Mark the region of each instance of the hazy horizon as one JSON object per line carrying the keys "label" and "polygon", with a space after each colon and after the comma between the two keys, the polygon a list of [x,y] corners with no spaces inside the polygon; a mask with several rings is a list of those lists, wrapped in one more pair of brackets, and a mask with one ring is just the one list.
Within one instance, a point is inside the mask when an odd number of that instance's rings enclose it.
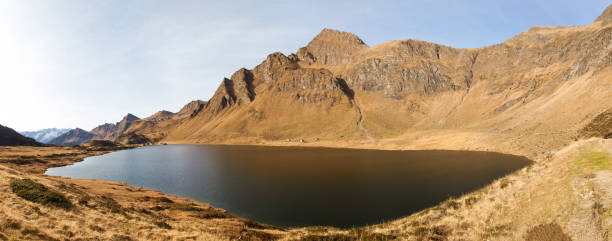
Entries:
{"label": "hazy horizon", "polygon": [[301,3],[238,1],[231,3],[199,1],[186,1],[178,3],[167,1],[17,1],[0,1],[0,58],[3,108],[0,123],[18,131],[32,131],[48,128],[79,128],[90,130],[100,124],[117,122],[128,113],[144,118],[160,110],[178,111],[182,106],[195,99],[208,100],[225,77],[229,77],[241,67],[252,68],[265,59],[268,54],[279,51],[289,55],[304,46],[323,28],[331,28],[354,33],[371,46],[390,40],[412,38],[462,48],[480,47],[499,43],[533,26],[542,25],[588,25],[611,3],[601,0],[584,2],[568,1],[518,1],[507,3],[484,1],[457,2],[453,1],[393,1],[381,6],[364,1],[305,2]]}

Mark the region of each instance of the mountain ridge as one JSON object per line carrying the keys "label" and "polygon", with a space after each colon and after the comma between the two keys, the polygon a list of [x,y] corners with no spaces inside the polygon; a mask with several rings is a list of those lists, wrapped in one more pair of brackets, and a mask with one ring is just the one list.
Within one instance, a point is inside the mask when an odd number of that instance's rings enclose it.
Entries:
{"label": "mountain ridge", "polygon": [[[612,47],[612,28],[608,23],[611,7],[607,8],[591,25],[567,27],[534,27],[501,43],[479,48],[460,49],[415,39],[393,40],[369,47],[355,34],[325,28],[295,54],[273,53],[251,70],[243,68],[223,80],[214,95],[197,113],[179,121],[163,121],[126,132],[143,134],[156,133],[153,142],[189,143],[277,143],[299,139],[345,143],[400,139],[405,143],[413,143],[410,136],[429,131],[477,133],[485,138],[515,138],[527,130],[553,134],[556,138],[531,138],[529,142],[543,142],[547,145],[558,146],[577,136],[580,128],[587,125],[596,114],[612,108],[612,104],[600,101],[611,97],[609,84]],[[582,109],[574,103],[579,100],[590,104]],[[499,139],[500,150],[509,148]],[[576,110],[571,117],[566,109]],[[545,112],[541,106],[548,106]]]}
{"label": "mountain ridge", "polygon": [[[478,143],[485,147],[488,138],[496,138],[501,151],[519,151],[517,147],[508,148],[502,139],[520,137],[524,131],[554,132],[557,138],[531,138],[529,142],[543,142],[547,145],[558,146],[579,135],[579,130],[590,123],[596,114],[612,108],[612,104],[599,101],[611,96],[609,84],[606,80],[610,75],[612,27],[607,22],[611,11],[609,6],[592,24],[585,26],[533,27],[501,43],[483,47],[462,49],[414,39],[392,40],[370,47],[355,34],[325,28],[308,43],[293,54],[271,53],[258,65],[251,69],[242,68],[222,80],[214,94],[208,101],[193,101],[175,114],[161,112],[145,119],[127,121],[119,129],[120,122],[99,132],[92,130],[100,139],[179,143],[281,143],[287,140],[305,140],[309,142],[344,143],[384,143],[388,141],[413,143],[412,136],[427,132],[455,132],[476,134],[482,138]],[[581,109],[574,104],[578,100],[593,104]],[[566,108],[575,109],[574,116],[568,116]],[[465,148],[462,144],[449,144],[451,148]],[[547,106],[549,114],[544,115],[541,106]]]}

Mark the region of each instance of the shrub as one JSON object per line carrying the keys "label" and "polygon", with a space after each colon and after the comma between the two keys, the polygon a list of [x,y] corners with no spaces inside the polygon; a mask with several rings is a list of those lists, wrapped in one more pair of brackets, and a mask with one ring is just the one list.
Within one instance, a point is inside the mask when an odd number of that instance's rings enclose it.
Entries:
{"label": "shrub", "polygon": [[511,181],[507,180],[508,179],[503,179],[501,183],[500,184],[500,188],[503,189],[507,187],[511,184]]}
{"label": "shrub", "polygon": [[486,228],[483,237],[483,239],[489,239],[489,238],[498,236],[502,235],[506,235],[507,233],[511,228],[510,224],[501,224],[503,225],[498,225]]}
{"label": "shrub", "polygon": [[298,240],[302,241],[381,241],[396,240],[395,236],[376,233],[369,233],[365,234],[356,235],[356,236],[348,234],[338,234],[322,235],[318,235],[310,234]]}
{"label": "shrub", "polygon": [[592,208],[597,211],[597,212],[599,215],[603,215],[604,214],[606,210],[602,204],[598,202],[596,202],[594,203]]}
{"label": "shrub", "polygon": [[88,143],[90,146],[105,147],[112,147],[117,146],[117,143],[111,142],[113,141],[103,140],[93,140]]}
{"label": "shrub", "polygon": [[172,208],[176,210],[191,212],[197,212],[204,211],[204,209],[198,207],[191,204],[174,203],[173,207]]}
{"label": "shrub", "polygon": [[437,235],[443,236],[447,236],[451,234],[453,229],[446,225],[438,225],[440,226],[435,226],[433,229],[433,233]]}
{"label": "shrub", "polygon": [[154,221],[155,225],[161,228],[166,229],[171,229],[172,227],[167,223],[163,221],[155,221],[155,223]]}
{"label": "shrub", "polygon": [[129,241],[133,240],[130,236],[119,234],[113,234],[111,238],[111,240],[118,241]]}
{"label": "shrub", "polygon": [[96,225],[89,225],[89,229],[90,229],[97,232],[102,233],[106,231],[103,228]]}
{"label": "shrub", "polygon": [[470,207],[471,206],[477,202],[478,202],[480,198],[478,197],[470,197],[466,199],[465,199],[464,203],[466,204],[464,205]]}
{"label": "shrub", "polygon": [[156,199],[160,202],[169,203],[174,203],[172,200],[166,197],[161,196],[163,197],[159,197]]}
{"label": "shrub", "polygon": [[122,207],[117,201],[110,197],[106,196],[101,196],[100,199],[101,203],[100,201],[101,206],[105,208],[110,210],[111,213],[121,213],[123,212]]}
{"label": "shrub", "polygon": [[461,203],[454,200],[448,200],[443,204],[449,208],[451,208],[455,210],[456,210],[460,208],[461,208]]}
{"label": "shrub", "polygon": [[66,209],[69,209],[73,207],[72,203],[63,195],[55,191],[49,189],[45,186],[32,180],[28,179],[11,179],[10,184],[11,190],[18,196],[29,201],[46,205],[48,205]]}
{"label": "shrub", "polygon": [[211,213],[199,213],[195,215],[193,215],[191,216],[197,218],[202,219],[206,219],[223,218],[227,218],[228,216],[227,214],[221,213],[213,212]]}
{"label": "shrub", "polygon": [[549,224],[541,224],[532,228],[527,232],[525,240],[528,241],[571,241],[571,238],[563,232],[562,228],[556,223],[551,223]]}
{"label": "shrub", "polygon": [[2,223],[2,229],[14,229],[16,230],[21,229],[21,223],[18,221],[12,219],[8,219]]}
{"label": "shrub", "polygon": [[16,159],[14,159],[6,160],[5,162],[17,165],[27,165],[35,163],[33,162],[42,163],[46,163],[48,162],[37,158],[21,156]]}

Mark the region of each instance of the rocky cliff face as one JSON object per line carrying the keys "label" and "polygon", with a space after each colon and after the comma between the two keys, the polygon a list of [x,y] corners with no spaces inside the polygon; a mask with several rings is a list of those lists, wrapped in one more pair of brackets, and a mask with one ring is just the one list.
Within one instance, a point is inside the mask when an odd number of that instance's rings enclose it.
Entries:
{"label": "rocky cliff face", "polygon": [[240,69],[229,78],[224,79],[209,102],[191,102],[174,118],[130,131],[146,136],[155,135],[151,140],[195,143],[200,142],[224,142],[241,140],[245,142],[310,138],[314,140],[372,140],[403,136],[416,131],[433,130],[456,130],[499,135],[519,135],[524,132],[553,133],[564,138],[572,137],[599,113],[612,107],[612,102],[603,101],[612,97],[611,79],[612,65],[612,30],[609,7],[593,24],[581,27],[534,27],[502,43],[475,49],[460,49],[412,39],[391,41],[370,47],[353,34],[329,29],[325,29],[309,43],[294,54],[273,53],[252,70]]}

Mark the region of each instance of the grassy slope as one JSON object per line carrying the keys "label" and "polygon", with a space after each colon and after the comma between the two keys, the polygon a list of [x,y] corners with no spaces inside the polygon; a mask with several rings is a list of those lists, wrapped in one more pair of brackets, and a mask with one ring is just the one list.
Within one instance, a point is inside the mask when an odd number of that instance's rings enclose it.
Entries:
{"label": "grassy slope", "polygon": [[[17,165],[10,163],[0,164],[0,234],[0,238],[56,240],[66,239],[73,240],[91,238],[96,239],[171,240],[236,240],[240,238],[250,240],[416,240],[424,239],[443,240],[521,240],[530,235],[563,235],[575,240],[607,240],[607,233],[612,230],[612,140],[594,138],[575,142],[559,151],[554,151],[544,156],[531,166],[494,182],[481,190],[447,201],[439,205],[407,217],[377,225],[346,230],[324,227],[312,227],[284,230],[247,221],[230,215],[209,205],[167,195],[159,192],[115,182],[58,178],[35,174],[40,168],[32,168],[31,165],[54,166],[56,161],[65,164],[71,162],[55,160],[56,156],[63,154],[65,158],[83,150],[51,147],[43,148],[21,147],[4,148],[0,153],[0,159],[3,163],[19,154],[20,158],[36,157],[42,161]],[[50,190],[64,195],[75,206],[71,209],[65,209],[28,201],[11,192],[10,180],[28,178],[44,185]]]}

